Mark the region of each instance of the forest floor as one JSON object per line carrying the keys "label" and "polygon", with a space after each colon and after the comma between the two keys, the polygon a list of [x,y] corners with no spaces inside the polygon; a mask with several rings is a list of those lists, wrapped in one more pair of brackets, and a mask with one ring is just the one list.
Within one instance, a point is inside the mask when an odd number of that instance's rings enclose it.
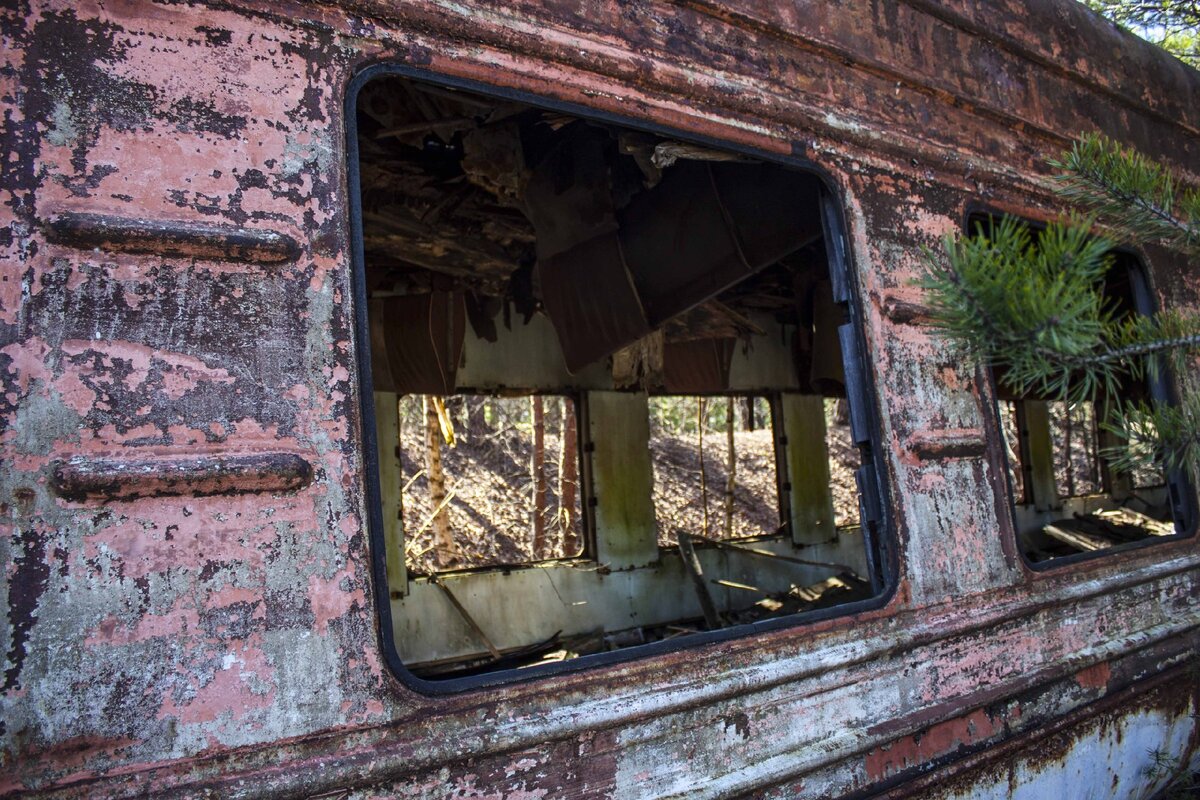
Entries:
{"label": "forest floor", "polygon": [[[573,509],[562,509],[559,497],[561,438],[559,429],[546,430],[543,466],[547,487],[544,511],[546,546],[540,554],[533,553],[532,441],[526,429],[515,425],[474,434],[459,429],[455,447],[441,447],[454,549],[439,556],[434,545],[425,458],[424,430],[418,425],[408,425],[402,433],[403,503],[408,567],[415,572],[518,564],[579,554],[583,537],[578,489]],[[715,538],[738,538],[773,534],[781,528],[773,435],[770,429],[735,430],[735,484],[731,534],[726,531],[726,472],[728,457],[726,431],[706,431],[704,445],[704,482],[707,492],[701,492],[699,444],[694,433],[687,437],[653,429],[651,443],[655,510],[661,546],[676,545],[675,531],[680,529]],[[851,525],[859,518],[854,473],[859,457],[850,440],[849,430],[830,413],[827,419],[836,525]],[[707,494],[707,527],[703,498]]]}
{"label": "forest floor", "polygon": [[[571,509],[561,508],[561,418],[547,413],[543,459],[546,490],[544,509],[545,546],[539,554],[533,551],[532,439],[528,422],[504,422],[509,409],[487,425],[458,427],[456,447],[441,446],[453,549],[441,555],[435,550],[425,462],[427,447],[421,422],[405,424],[402,435],[403,505],[407,560],[410,570],[426,574],[441,570],[515,565],[580,554],[584,537],[578,484]],[[676,545],[676,530],[719,539],[765,536],[781,530],[774,442],[771,429],[734,430],[736,460],[731,531],[726,529],[727,432],[723,429],[705,431],[703,481],[700,466],[700,444],[695,433],[683,436],[652,421],[650,450],[654,477],[653,496],[660,546]],[[1089,417],[1078,419],[1069,451],[1064,445],[1065,409],[1055,406],[1051,419],[1058,484],[1079,494],[1101,490],[1096,464],[1095,426]],[[836,527],[856,524],[859,514],[854,474],[860,455],[852,443],[848,425],[836,414],[836,403],[826,403],[826,425]],[[1004,417],[1014,489],[1021,493],[1012,410],[1006,404]]]}

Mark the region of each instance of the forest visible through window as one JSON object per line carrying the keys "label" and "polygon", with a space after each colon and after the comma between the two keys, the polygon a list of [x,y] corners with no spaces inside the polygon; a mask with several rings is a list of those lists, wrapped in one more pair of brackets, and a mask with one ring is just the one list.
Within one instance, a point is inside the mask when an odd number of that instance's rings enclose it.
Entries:
{"label": "forest visible through window", "polygon": [[402,502],[408,566],[417,573],[512,564],[578,555],[583,551],[576,400],[566,396],[497,397],[468,395],[446,397],[408,395],[399,400],[403,469]]}

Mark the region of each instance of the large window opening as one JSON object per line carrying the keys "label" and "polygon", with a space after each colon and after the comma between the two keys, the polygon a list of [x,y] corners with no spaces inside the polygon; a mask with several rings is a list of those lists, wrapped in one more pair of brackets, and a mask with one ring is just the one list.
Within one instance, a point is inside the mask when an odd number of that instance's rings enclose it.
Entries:
{"label": "large window opening", "polygon": [[372,541],[386,568],[387,638],[411,675],[452,687],[483,673],[493,680],[615,657],[655,642],[753,633],[815,610],[878,598],[886,586],[872,413],[836,207],[815,175],[736,153],[482,94],[393,76],[369,81],[359,93],[356,116],[365,290],[379,503]]}
{"label": "large window opening", "polygon": [[[1029,562],[1043,563],[1105,551],[1175,535],[1190,529],[1190,489],[1185,476],[1148,468],[1123,473],[1112,468],[1106,455],[1123,444],[1106,423],[1107,415],[1102,396],[1071,403],[1034,393],[1017,396],[1005,385],[1002,371],[995,375],[998,394],[998,413],[1020,547]],[[1136,258],[1124,252],[1115,253],[1104,286],[1105,304],[1119,316],[1154,312],[1143,270]],[[1119,399],[1169,403],[1165,372],[1152,380],[1126,379],[1120,388]],[[987,216],[973,217],[970,226],[990,224]]]}

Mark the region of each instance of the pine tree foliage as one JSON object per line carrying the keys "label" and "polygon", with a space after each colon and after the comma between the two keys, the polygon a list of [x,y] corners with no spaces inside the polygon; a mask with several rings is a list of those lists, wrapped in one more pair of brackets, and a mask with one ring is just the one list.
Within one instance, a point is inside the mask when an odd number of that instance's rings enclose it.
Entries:
{"label": "pine tree foliage", "polygon": [[[1106,454],[1114,468],[1128,470],[1152,465],[1172,469],[1200,464],[1200,398],[1174,406],[1124,403],[1122,386],[1156,376],[1166,363],[1182,372],[1189,357],[1200,350],[1200,316],[1168,311],[1151,316],[1122,313],[1103,290],[1113,264],[1113,241],[1097,232],[1092,217],[1072,216],[1037,231],[1015,218],[1001,217],[988,226],[978,225],[970,236],[946,236],[941,254],[928,251],[922,284],[937,327],[981,365],[996,367],[1007,385],[1018,394],[1078,402],[1090,400],[1111,410],[1105,426],[1127,444]],[[1106,227],[1128,242],[1161,241],[1194,257],[1200,252],[1200,200],[1165,168],[1100,136],[1084,137],[1054,165],[1062,169],[1061,190],[1065,197],[1099,215]]]}
{"label": "pine tree foliage", "polygon": [[1068,199],[1099,214],[1108,225],[1129,241],[1159,241],[1187,252],[1193,256],[1200,255],[1200,191],[1183,187],[1165,167],[1098,134],[1090,134],[1080,138],[1061,160],[1051,161],[1051,165],[1063,171],[1059,177],[1061,194]]}
{"label": "pine tree foliage", "polygon": [[[1034,237],[1028,226],[1013,218],[1003,218],[989,231],[979,224],[973,236],[944,239],[945,261],[932,261],[924,283],[936,321],[950,338],[964,343],[969,353],[987,364],[1005,368],[1009,383],[1020,392],[1032,391],[1058,396],[1067,394],[1076,366],[1096,355],[1111,322],[1098,289],[1109,266],[1110,242],[1089,236],[1090,225],[1051,225]],[[1077,381],[1075,394],[1095,390],[1095,384],[1114,385],[1119,377],[1112,374],[1112,362],[1101,361],[1086,390]]]}
{"label": "pine tree foliage", "polygon": [[1195,469],[1200,459],[1200,396],[1187,396],[1177,407],[1168,405],[1153,407],[1143,403],[1116,405],[1106,426],[1120,435],[1124,442],[1123,446],[1108,448],[1103,452],[1111,468],[1121,472],[1131,472],[1150,465],[1168,470]]}
{"label": "pine tree foliage", "polygon": [[1200,67],[1200,0],[1083,0],[1088,7],[1116,23],[1164,49],[1194,67]]}

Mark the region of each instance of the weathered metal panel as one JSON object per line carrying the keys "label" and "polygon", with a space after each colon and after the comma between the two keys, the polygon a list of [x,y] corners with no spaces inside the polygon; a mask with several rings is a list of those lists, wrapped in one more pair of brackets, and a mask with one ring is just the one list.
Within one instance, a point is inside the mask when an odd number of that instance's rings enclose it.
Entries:
{"label": "weathered metal panel", "polygon": [[[143,794],[285,797],[348,789],[365,796],[724,796],[755,792],[817,796],[878,789],[979,749],[1013,746],[1111,694],[1111,730],[1182,753],[1195,747],[1195,699],[1131,700],[1121,691],[1196,657],[1200,555],[1193,539],[1031,575],[1015,556],[995,450],[986,447],[988,390],[921,326],[920,298],[910,287],[922,247],[958,226],[972,201],[1039,217],[1053,212],[1041,162],[1080,129],[1098,128],[1194,172],[1200,153],[1200,77],[1061,1],[1005,4],[1002,12],[963,2],[721,3],[407,3],[162,5],[124,0],[118,3],[29,3],[4,11],[0,319],[0,490],[4,679],[0,702],[0,791],[107,797]],[[363,517],[343,112],[345,87],[360,68],[389,60],[530,92],[771,152],[812,157],[842,193],[869,340],[899,540],[900,589],[884,609],[575,674],[438,698],[417,695],[388,674],[378,642]],[[1118,752],[1114,734],[1086,721],[1051,761],[1020,756],[1012,774],[1036,787],[1074,757]],[[1166,253],[1149,252],[1149,264],[1164,305],[1197,305],[1197,278]],[[277,458],[248,493],[208,494],[231,458],[252,465]],[[1117,786],[1130,785],[1136,751],[1122,742]],[[159,477],[138,485],[136,464],[152,464]],[[969,779],[999,787],[982,766]]]}
{"label": "weathered metal panel", "polygon": [[[4,791],[75,783],[83,794],[97,776],[383,718],[383,666],[366,644],[374,637],[355,475],[350,353],[341,154],[339,79],[346,52],[327,30],[300,23],[275,24],[247,13],[178,7],[31,4],[5,11],[5,264],[2,294],[4,561],[8,605],[3,709]],[[239,470],[239,495],[216,494],[230,469]],[[294,480],[292,462],[308,464],[312,481]]]}

